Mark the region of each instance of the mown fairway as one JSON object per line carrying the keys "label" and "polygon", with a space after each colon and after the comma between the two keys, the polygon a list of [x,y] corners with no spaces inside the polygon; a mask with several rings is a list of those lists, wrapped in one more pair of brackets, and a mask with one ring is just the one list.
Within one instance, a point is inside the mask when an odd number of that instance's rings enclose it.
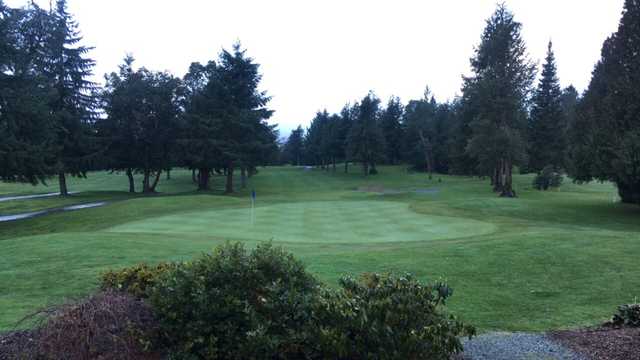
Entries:
{"label": "mown fairway", "polygon": [[[71,181],[70,191],[82,191],[68,199],[53,198],[0,202],[0,215],[102,200],[112,201],[108,206],[0,224],[0,331],[10,329],[18,319],[46,304],[86,294],[95,288],[97,276],[102,271],[141,262],[187,259],[226,240],[244,241],[250,245],[270,239],[296,253],[319,278],[334,284],[341,275],[373,271],[408,271],[428,280],[446,279],[455,290],[451,303],[452,310],[483,330],[543,330],[596,324],[606,319],[619,304],[633,301],[640,293],[640,208],[615,203],[616,190],[608,184],[564,185],[559,191],[539,192],[529,189],[530,176],[515,178],[519,199],[500,199],[490,192],[487,182],[474,178],[439,176],[429,182],[423,174],[410,174],[400,167],[382,167],[380,175],[364,179],[360,173],[335,174],[289,167],[262,169],[249,185],[257,191],[257,205],[252,219],[248,189],[231,196],[223,196],[219,190],[208,194],[195,193],[189,171],[173,171],[171,180],[162,179],[157,197],[128,196],[125,176],[103,173],[90,175],[88,179]],[[57,191],[55,187],[0,184],[0,196]],[[214,184],[221,187],[224,179],[215,177]]]}

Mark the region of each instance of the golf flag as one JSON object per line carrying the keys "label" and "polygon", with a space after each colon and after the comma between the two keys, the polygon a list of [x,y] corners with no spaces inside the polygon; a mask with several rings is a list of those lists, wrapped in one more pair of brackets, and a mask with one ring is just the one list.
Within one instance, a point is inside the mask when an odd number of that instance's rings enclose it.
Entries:
{"label": "golf flag", "polygon": [[254,189],[253,189],[251,193],[252,202],[253,201],[255,201],[256,197],[256,193]]}

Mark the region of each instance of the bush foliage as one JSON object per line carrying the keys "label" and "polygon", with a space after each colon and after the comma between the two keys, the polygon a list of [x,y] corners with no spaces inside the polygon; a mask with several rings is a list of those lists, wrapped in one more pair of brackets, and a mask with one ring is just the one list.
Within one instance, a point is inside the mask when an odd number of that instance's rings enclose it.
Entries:
{"label": "bush foliage", "polygon": [[462,345],[458,336],[465,335],[470,337],[476,333],[474,329],[442,311],[446,299],[452,295],[452,290],[445,284],[424,285],[409,274],[402,276],[371,274],[366,274],[358,281],[350,277],[341,279],[339,291],[325,291],[318,308],[318,321],[314,330],[321,347],[323,356],[328,358],[345,359],[447,359],[453,354],[462,351]]}
{"label": "bush foliage", "polygon": [[611,323],[616,326],[621,326],[640,327],[640,303],[635,303],[633,304],[629,304],[623,305],[618,307],[618,312],[612,317]]}
{"label": "bush foliage", "polygon": [[142,264],[118,270],[112,270],[108,271],[101,276],[100,286],[103,291],[109,289],[128,293],[139,298],[148,298],[148,292],[156,283],[161,275],[176,267],[176,264],[166,263],[162,263],[153,266]]}
{"label": "bush foliage", "polygon": [[177,352],[198,358],[217,359],[269,358],[298,352],[304,341],[304,328],[310,321],[310,306],[318,290],[318,283],[293,256],[268,244],[259,246],[252,252],[247,252],[241,244],[230,244],[216,248],[213,254],[206,254],[194,261],[181,264],[161,278],[156,287],[151,291],[150,302],[159,316],[165,335],[162,340],[167,346]]}
{"label": "bush foliage", "polygon": [[551,188],[557,188],[561,186],[563,181],[563,175],[557,171],[555,167],[551,166],[547,166],[533,179],[533,187],[538,190],[547,190]]}
{"label": "bush foliage", "polygon": [[423,284],[409,274],[404,276],[365,274],[359,280],[349,277],[343,278],[338,289],[325,287],[309,274],[302,263],[280,248],[264,244],[249,252],[240,244],[225,244],[193,261],[176,264],[162,264],[157,267],[143,265],[103,275],[102,286],[129,292],[138,297],[147,298],[157,317],[160,330],[154,340],[157,347],[170,349],[173,359],[232,359],[259,358],[282,359],[414,359],[418,358],[445,359],[462,350],[459,335],[473,336],[475,330],[444,311],[445,302],[453,292],[443,283]]}

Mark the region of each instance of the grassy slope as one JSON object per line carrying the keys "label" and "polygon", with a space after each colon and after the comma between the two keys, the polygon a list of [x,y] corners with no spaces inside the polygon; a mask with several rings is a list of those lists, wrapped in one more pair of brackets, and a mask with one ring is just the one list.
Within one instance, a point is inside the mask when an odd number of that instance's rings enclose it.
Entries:
{"label": "grassy slope", "polygon": [[[307,263],[310,270],[332,284],[343,274],[371,271],[409,271],[427,279],[446,278],[456,290],[450,307],[465,319],[485,329],[520,330],[540,330],[594,324],[606,319],[618,304],[632,301],[640,292],[640,269],[636,266],[640,247],[640,208],[613,203],[616,191],[608,184],[575,185],[567,184],[558,192],[529,191],[530,176],[516,177],[519,199],[500,199],[490,192],[487,182],[476,179],[441,176],[442,182],[428,182],[422,174],[408,174],[398,167],[383,167],[379,176],[363,179],[360,174],[334,174],[290,168],[263,169],[250,185],[257,190],[259,209],[278,214],[266,220],[256,216],[258,231],[245,228],[237,217],[247,218],[248,191],[222,197],[218,189],[210,194],[195,194],[188,171],[174,172],[172,180],[159,183],[163,196],[141,198],[114,191],[127,187],[125,176],[92,173],[88,180],[73,180],[71,191],[85,191],[69,201],[57,198],[0,203],[0,213],[13,209],[55,207],[62,203],[112,199],[118,200],[106,207],[49,216],[0,225],[0,330],[9,328],[20,317],[46,303],[85,294],[95,287],[97,273],[107,269],[143,261],[150,262],[188,258],[228,239],[242,240],[253,246],[263,233],[266,241],[273,236]],[[445,216],[461,237],[425,236],[424,241],[415,241],[415,228],[428,228],[435,216]],[[441,190],[433,194],[408,193],[382,196],[352,190],[362,186],[380,186],[400,190],[435,187]],[[0,183],[0,195],[52,192],[56,189]],[[285,230],[297,221],[307,224],[288,234]],[[404,214],[415,223],[403,230],[401,223]],[[298,209],[312,213],[310,222],[296,213]],[[160,232],[164,223],[175,223],[172,232]],[[349,217],[365,225],[348,225]],[[375,231],[369,234],[361,228],[368,226]],[[490,223],[490,233],[481,225],[486,223]],[[222,186],[222,179],[215,178],[216,185]],[[232,223],[238,223],[238,230],[234,233]]]}

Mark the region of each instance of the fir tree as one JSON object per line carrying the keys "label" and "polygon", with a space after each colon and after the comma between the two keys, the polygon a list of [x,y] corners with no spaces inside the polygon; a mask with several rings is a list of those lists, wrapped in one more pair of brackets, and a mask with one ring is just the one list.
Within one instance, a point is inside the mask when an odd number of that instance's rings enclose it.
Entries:
{"label": "fir tree", "polygon": [[383,159],[385,147],[384,138],[379,126],[379,118],[380,112],[379,107],[380,101],[371,91],[360,103],[358,109],[358,115],[351,127],[348,139],[349,157],[362,163],[363,170],[365,176],[375,172],[375,167],[376,163]]}
{"label": "fir tree", "polygon": [[577,181],[589,181],[595,179],[602,181],[613,181],[617,186],[620,197],[624,203],[640,204],[640,105],[640,39],[640,2],[636,0],[626,0],[622,17],[617,32],[604,42],[601,59],[595,67],[591,82],[579,106],[575,123],[571,127],[571,174]]}
{"label": "fir tree", "polygon": [[212,116],[215,105],[214,97],[218,86],[216,75],[216,63],[212,61],[205,65],[196,62],[191,65],[183,80],[184,93],[183,104],[185,109],[184,126],[179,142],[183,155],[182,159],[185,165],[198,172],[197,178],[198,190],[205,191],[210,189],[210,176],[214,168],[223,168],[220,149],[216,146],[218,134],[216,123],[216,118]]}
{"label": "fir tree", "polygon": [[68,195],[66,180],[66,173],[75,176],[85,176],[87,170],[91,168],[91,149],[90,126],[95,114],[96,102],[94,96],[95,84],[90,80],[95,62],[87,56],[91,48],[79,45],[83,38],[79,35],[78,25],[67,10],[66,0],[57,0],[56,4],[49,17],[48,25],[50,35],[47,41],[47,48],[43,59],[44,71],[53,93],[49,99],[49,108],[56,130],[56,153],[60,192],[62,196]]}
{"label": "fir tree", "polygon": [[529,125],[529,163],[528,170],[538,172],[542,171],[547,166],[551,166],[556,172],[563,168],[566,148],[566,126],[567,121],[565,112],[563,111],[562,92],[557,75],[555,58],[551,42],[549,42],[547,55],[539,84],[534,96]]}
{"label": "fir tree", "polygon": [[185,79],[188,91],[191,95],[186,101],[185,131],[181,142],[185,156],[185,163],[191,167],[200,169],[199,190],[209,189],[209,178],[211,170],[218,167],[224,168],[227,176],[225,190],[228,194],[234,191],[233,181],[234,169],[238,166],[243,172],[265,160],[256,155],[267,150],[273,154],[277,149],[275,128],[267,124],[266,120],[274,113],[266,107],[271,98],[258,89],[261,79],[258,65],[241,49],[240,44],[235,44],[232,51],[222,50],[217,63],[211,62],[206,66],[194,64]]}
{"label": "fir tree", "polygon": [[292,131],[286,142],[283,150],[285,155],[286,162],[296,166],[298,166],[302,164],[304,152],[304,130],[300,125]]}
{"label": "fir tree", "polygon": [[381,115],[381,129],[385,139],[386,147],[386,159],[391,164],[397,164],[402,158],[403,148],[404,130],[402,122],[402,118],[404,110],[403,106],[399,98],[395,97],[391,97]]}
{"label": "fir tree", "polygon": [[471,61],[473,76],[465,79],[464,91],[466,98],[462,105],[472,107],[468,110],[475,115],[469,125],[472,131],[466,150],[468,155],[476,158],[479,172],[484,175],[491,175],[494,191],[505,197],[515,197],[512,182],[512,170],[514,165],[523,164],[526,159],[526,112],[529,94],[535,75],[535,67],[528,58],[524,41],[521,34],[521,24],[515,21],[512,13],[508,11],[504,5],[499,5],[496,11],[487,22],[480,45]]}
{"label": "fir tree", "polygon": [[436,143],[437,132],[436,123],[436,115],[438,106],[428,87],[427,87],[424,93],[424,98],[420,100],[414,100],[410,101],[406,108],[404,123],[407,129],[404,141],[406,148],[407,157],[414,168],[422,171],[426,171],[431,179],[434,171],[435,163],[435,156],[434,152],[438,145]]}
{"label": "fir tree", "polygon": [[142,193],[154,193],[162,171],[172,166],[172,154],[175,150],[175,135],[178,130],[178,121],[179,109],[176,100],[180,81],[165,73],[149,71],[143,68],[136,71],[132,68],[133,58],[128,56],[120,67],[119,73],[113,73],[107,76],[106,88],[103,97],[107,117],[98,121],[97,128],[101,137],[107,141],[108,168],[115,171],[125,171],[129,180],[129,191],[134,193],[133,172],[143,173]]}
{"label": "fir tree", "polygon": [[36,7],[25,9],[10,9],[0,0],[0,140],[0,180],[35,183],[42,182],[55,173],[55,159],[52,155],[54,150],[53,125],[48,115],[47,98],[49,94],[46,79],[42,76],[36,60],[44,50],[43,46],[48,36],[47,29],[41,26],[41,18],[44,14],[42,10]]}

